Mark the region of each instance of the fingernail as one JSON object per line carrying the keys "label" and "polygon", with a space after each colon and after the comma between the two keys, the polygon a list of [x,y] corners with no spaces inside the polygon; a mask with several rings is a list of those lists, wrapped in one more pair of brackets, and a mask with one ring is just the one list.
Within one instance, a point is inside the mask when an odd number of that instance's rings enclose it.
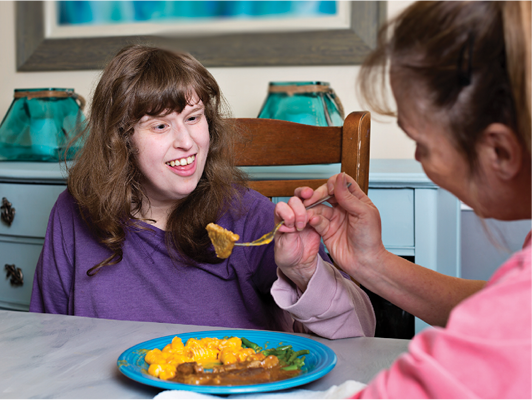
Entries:
{"label": "fingernail", "polygon": [[345,172],[342,172],[341,175],[341,182],[344,183],[347,181],[347,177]]}

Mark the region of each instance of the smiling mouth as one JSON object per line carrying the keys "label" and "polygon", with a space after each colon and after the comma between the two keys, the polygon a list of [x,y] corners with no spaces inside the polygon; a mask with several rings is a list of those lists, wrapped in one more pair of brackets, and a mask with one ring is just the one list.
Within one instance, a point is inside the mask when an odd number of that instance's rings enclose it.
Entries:
{"label": "smiling mouth", "polygon": [[191,155],[193,156],[186,157],[179,159],[173,160],[165,163],[168,165],[172,167],[179,166],[185,166],[190,164],[194,162],[195,160],[195,155]]}

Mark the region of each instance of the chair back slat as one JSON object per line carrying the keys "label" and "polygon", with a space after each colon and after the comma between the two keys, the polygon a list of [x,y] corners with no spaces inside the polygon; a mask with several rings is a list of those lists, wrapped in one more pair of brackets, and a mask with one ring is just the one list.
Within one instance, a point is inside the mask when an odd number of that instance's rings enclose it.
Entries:
{"label": "chair back slat", "polygon": [[[341,163],[341,171],[351,175],[366,193],[368,189],[369,165],[370,118],[370,112],[353,112],[345,119],[343,127],[319,127],[278,120],[253,118],[240,118],[230,120],[239,135],[235,144],[236,166],[280,166],[328,164]],[[268,197],[287,197],[293,195],[295,188],[305,186],[316,188],[325,183],[327,179],[301,179],[297,180],[259,180],[250,182],[250,187]]]}
{"label": "chair back slat", "polygon": [[283,165],[301,165],[335,163],[339,163],[341,159],[341,139],[342,131],[341,127],[319,127],[306,125],[285,121],[251,118],[236,120],[240,137],[237,141],[236,162],[238,166]]}

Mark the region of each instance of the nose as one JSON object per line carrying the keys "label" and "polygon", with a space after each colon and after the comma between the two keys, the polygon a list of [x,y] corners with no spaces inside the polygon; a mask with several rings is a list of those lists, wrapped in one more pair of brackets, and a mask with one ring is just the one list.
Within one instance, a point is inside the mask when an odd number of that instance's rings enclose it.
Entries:
{"label": "nose", "polygon": [[188,150],[192,148],[194,141],[191,135],[186,126],[175,127],[173,134],[174,135],[173,144],[174,148],[179,149]]}

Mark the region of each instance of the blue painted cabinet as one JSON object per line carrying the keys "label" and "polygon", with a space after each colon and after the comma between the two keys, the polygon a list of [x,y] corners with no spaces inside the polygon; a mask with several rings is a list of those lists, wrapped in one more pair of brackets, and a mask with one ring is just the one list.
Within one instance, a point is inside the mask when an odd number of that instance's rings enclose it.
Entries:
{"label": "blue painted cabinet", "polygon": [[[58,163],[0,162],[0,199],[5,198],[15,212],[11,224],[6,223],[4,219],[0,220],[0,267],[5,278],[0,280],[0,308],[16,310],[28,310],[35,267],[40,254],[43,243],[50,212],[59,194],[66,189],[65,174]],[[22,281],[16,280],[9,276],[9,270],[17,271],[22,277]]]}

